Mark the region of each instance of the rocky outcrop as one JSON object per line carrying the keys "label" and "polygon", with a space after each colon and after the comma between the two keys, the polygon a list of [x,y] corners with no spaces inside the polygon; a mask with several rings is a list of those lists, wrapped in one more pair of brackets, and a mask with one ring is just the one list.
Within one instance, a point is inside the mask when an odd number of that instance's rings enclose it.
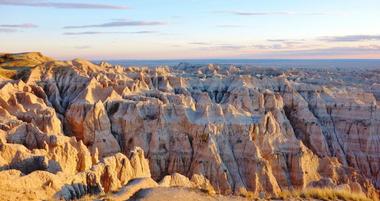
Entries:
{"label": "rocky outcrop", "polygon": [[[161,186],[177,186],[197,188],[213,193],[244,195],[276,196],[282,190],[304,188],[309,186],[359,189],[370,197],[377,197],[380,184],[379,115],[376,83],[365,80],[359,85],[348,80],[346,86],[339,85],[332,79],[323,79],[311,69],[298,71],[212,65],[204,66],[181,65],[177,67],[143,68],[114,66],[104,63],[97,65],[84,60],[62,61],[42,59],[17,80],[2,80],[0,84],[0,136],[1,142],[0,163],[6,177],[25,178],[36,172],[42,172],[53,181],[55,177],[66,178],[54,185],[54,195],[66,199],[77,198],[87,193],[106,192],[117,192],[123,189],[119,195],[128,197],[138,189],[155,185],[148,179],[143,179],[141,185],[138,181],[135,186],[125,187],[131,179],[143,177],[161,181]],[[343,76],[339,70],[326,75]],[[29,57],[25,55],[18,59],[27,62]]]}
{"label": "rocky outcrop", "polygon": [[139,179],[135,179],[129,183],[128,184],[127,186],[122,187],[119,191],[107,196],[106,198],[107,200],[122,201],[128,200],[134,195],[138,192],[145,189],[149,189],[158,187],[158,184],[151,178],[137,178]]}
{"label": "rocky outcrop", "polygon": [[5,83],[1,86],[0,93],[0,101],[1,109],[4,114],[1,119],[1,124],[4,130],[9,130],[16,124],[21,122],[25,122],[30,123],[36,126],[42,131],[46,133],[53,134],[62,134],[62,129],[61,122],[58,118],[54,109],[50,106],[45,93],[43,91],[39,86],[31,85],[33,86],[27,85],[22,81],[18,81],[14,82],[9,82]]}
{"label": "rocky outcrop", "polygon": [[[18,196],[32,200],[49,199],[54,198],[67,200],[76,199],[88,194],[93,195],[118,191],[122,186],[127,184],[131,180],[135,178],[150,178],[150,174],[148,162],[144,157],[143,151],[137,148],[134,150],[130,159],[120,153],[113,156],[106,157],[97,162],[88,150],[81,141],[77,143],[75,139],[70,139],[70,142],[51,144],[47,145],[45,149],[31,151],[22,145],[3,143],[0,148],[1,169],[0,176],[5,183],[1,182],[0,187],[9,192],[14,192],[14,194],[4,195],[1,199],[8,200],[12,200]],[[32,190],[29,186],[33,186]],[[58,141],[63,140],[59,138]],[[9,182],[12,182],[11,186]]]}
{"label": "rocky outcrop", "polygon": [[194,188],[199,189],[203,191],[208,193],[210,195],[214,195],[215,191],[213,187],[208,179],[201,175],[195,174],[192,176],[191,180],[185,176],[182,175],[177,173],[173,173],[173,174],[165,176],[159,183],[160,187],[175,187]]}
{"label": "rocky outcrop", "polygon": [[131,188],[124,186],[130,181],[137,178],[146,178],[150,179],[150,173],[147,159],[144,158],[143,150],[136,148],[133,152],[130,160],[124,155],[120,153],[113,156],[107,157],[101,160],[101,162],[95,165],[90,169],[79,173],[72,178],[68,185],[63,186],[60,191],[55,196],[59,198],[63,198],[66,200],[79,198],[86,194],[95,194],[117,192],[123,188]]}
{"label": "rocky outcrop", "polygon": [[111,133],[111,125],[104,107],[103,103],[100,101],[95,104],[72,104],[69,108],[66,113],[66,119],[67,125],[70,129],[72,134],[78,139],[83,141],[85,145],[89,146],[93,149],[97,148],[101,156],[111,155],[120,151],[119,145],[114,137]]}
{"label": "rocky outcrop", "polygon": [[72,133],[65,133],[61,122],[65,122],[63,116],[51,104],[47,95],[40,86],[19,81],[9,81],[0,84],[0,109],[1,113],[0,122],[1,127],[0,152],[0,176],[4,182],[0,182],[1,189],[13,193],[7,194],[1,191],[3,200],[25,199],[36,200],[57,198],[66,200],[78,198],[88,194],[106,193],[116,191],[133,178],[150,177],[150,172],[148,162],[144,156],[143,150],[136,148],[129,153],[130,159],[120,153],[120,147],[110,131],[110,124],[103,103],[99,101],[90,106],[88,110],[83,112],[85,116],[81,119],[84,124],[82,132],[85,137],[74,135],[76,137],[67,137]]}

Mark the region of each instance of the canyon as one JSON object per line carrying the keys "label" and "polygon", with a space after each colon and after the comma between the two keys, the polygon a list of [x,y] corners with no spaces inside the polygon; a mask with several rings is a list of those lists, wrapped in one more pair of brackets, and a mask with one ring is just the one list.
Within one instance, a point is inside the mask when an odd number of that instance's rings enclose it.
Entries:
{"label": "canyon", "polygon": [[54,199],[69,200],[98,195],[111,200],[127,200],[143,189],[167,188],[167,193],[177,187],[200,190],[210,196],[227,196],[274,198],[284,191],[309,188],[327,188],[340,189],[363,194],[374,200],[379,198],[380,176],[380,69],[322,69],[264,68],[248,66],[222,65],[192,65],[183,63],[176,66],[140,67],[127,67],[101,62],[97,64],[81,59],[66,61],[55,60],[40,53],[33,53],[0,54],[0,196],[5,200],[42,200]]}

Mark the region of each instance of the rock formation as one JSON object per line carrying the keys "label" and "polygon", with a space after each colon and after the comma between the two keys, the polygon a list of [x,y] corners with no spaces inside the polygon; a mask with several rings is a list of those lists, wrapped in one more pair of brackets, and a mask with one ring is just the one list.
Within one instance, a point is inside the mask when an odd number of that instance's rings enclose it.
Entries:
{"label": "rock formation", "polygon": [[[122,187],[134,178],[152,178],[163,186],[182,186],[202,189],[214,194],[257,195],[274,196],[284,190],[304,188],[312,186],[342,188],[363,192],[370,197],[377,197],[380,186],[380,111],[378,107],[379,96],[377,79],[360,83],[347,81],[346,85],[337,85],[334,81],[315,78],[322,72],[310,69],[302,70],[285,69],[271,70],[234,66],[186,66],[151,68],[112,66],[106,63],[97,65],[85,60],[57,61],[35,53],[1,57],[2,65],[10,66],[15,59],[29,68],[11,79],[0,80],[0,128],[1,146],[0,156],[1,180],[13,180],[17,185],[6,190],[35,198],[27,182],[35,182],[33,187],[44,193],[44,198],[53,197],[67,199],[73,199],[89,193],[127,191],[157,185],[148,179],[129,187]],[[343,77],[338,70],[327,75]],[[7,186],[7,182],[0,182],[2,186]]]}

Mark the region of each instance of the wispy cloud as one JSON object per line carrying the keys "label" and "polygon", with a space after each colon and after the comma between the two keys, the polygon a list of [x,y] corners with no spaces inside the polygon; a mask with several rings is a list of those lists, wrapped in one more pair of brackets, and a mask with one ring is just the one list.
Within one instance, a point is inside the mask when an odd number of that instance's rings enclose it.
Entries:
{"label": "wispy cloud", "polygon": [[234,25],[227,24],[223,25],[218,25],[215,27],[224,28],[239,28],[243,26],[239,25]]}
{"label": "wispy cloud", "polygon": [[206,45],[211,45],[211,43],[205,42],[191,42],[188,44],[193,45],[203,45],[201,46]]}
{"label": "wispy cloud", "polygon": [[281,44],[271,44],[269,45],[255,45],[251,46],[255,49],[264,50],[273,50],[284,49],[288,49],[289,47],[285,45]]}
{"label": "wispy cloud", "polygon": [[350,42],[367,41],[379,41],[380,39],[380,35],[348,35],[346,36],[341,36],[325,37],[319,38],[323,41],[334,42]]}
{"label": "wispy cloud", "polygon": [[298,40],[292,39],[269,39],[263,44],[254,44],[252,47],[259,50],[281,50],[286,49],[305,48],[310,48],[310,44],[306,41],[302,39],[296,39]]}
{"label": "wispy cloud", "polygon": [[0,24],[0,33],[11,33],[18,32],[21,30],[19,29],[24,29],[37,28],[38,26],[34,24],[29,23],[26,23],[22,24]]}
{"label": "wispy cloud", "polygon": [[92,46],[85,45],[83,46],[76,46],[73,48],[77,49],[81,49],[79,50],[86,49],[90,49],[91,47]]}
{"label": "wispy cloud", "polygon": [[37,28],[38,26],[34,24],[30,23],[26,23],[22,24],[0,24],[0,27],[5,28]]}
{"label": "wispy cloud", "polygon": [[[371,45],[369,46],[346,47],[341,47],[319,48],[299,50],[287,50],[273,51],[258,53],[257,52],[251,55],[252,57],[265,58],[327,58],[331,57],[335,58],[351,56],[367,55],[371,54],[375,54],[380,55],[380,46],[376,45]],[[244,55],[247,56],[249,55]]]}
{"label": "wispy cloud", "polygon": [[63,9],[108,9],[121,10],[126,9],[129,7],[123,6],[114,5],[106,4],[102,4],[82,3],[60,2],[55,2],[43,0],[0,0],[0,5],[13,6],[17,6],[38,7],[52,8]]}
{"label": "wispy cloud", "polygon": [[72,29],[91,28],[99,28],[116,27],[135,26],[156,26],[163,25],[167,24],[165,22],[155,21],[115,21],[113,22],[104,23],[100,24],[84,25],[66,26],[62,28],[67,29]]}
{"label": "wispy cloud", "polygon": [[84,32],[66,32],[62,34],[67,35],[90,35],[107,34],[149,34],[156,33],[158,32],[152,31],[143,31],[127,32],[103,32],[91,31],[88,31]]}
{"label": "wispy cloud", "polygon": [[17,30],[15,29],[4,28],[0,28],[0,33],[10,33],[17,32]]}
{"label": "wispy cloud", "polygon": [[261,12],[237,11],[225,11],[225,12],[236,15],[243,16],[262,16],[277,15],[281,16],[298,15],[327,15],[326,13],[312,12],[292,12],[288,11],[270,12]]}
{"label": "wispy cloud", "polygon": [[232,45],[227,44],[223,45],[218,45],[214,47],[221,50],[237,50],[241,49],[246,48],[246,46],[240,45]]}
{"label": "wispy cloud", "polygon": [[289,40],[284,39],[269,39],[266,41],[271,42],[285,42]]}
{"label": "wispy cloud", "polygon": [[216,45],[202,46],[197,48],[198,50],[205,51],[226,51],[237,50],[241,50],[247,48],[247,46],[241,45],[224,44],[220,44],[219,46],[218,44]]}
{"label": "wispy cloud", "polygon": [[213,50],[217,51],[226,50],[235,50],[242,49],[247,47],[249,46],[244,45],[226,44],[221,43],[203,42],[189,42],[188,44],[196,46],[195,48],[199,50],[205,51],[209,51]]}

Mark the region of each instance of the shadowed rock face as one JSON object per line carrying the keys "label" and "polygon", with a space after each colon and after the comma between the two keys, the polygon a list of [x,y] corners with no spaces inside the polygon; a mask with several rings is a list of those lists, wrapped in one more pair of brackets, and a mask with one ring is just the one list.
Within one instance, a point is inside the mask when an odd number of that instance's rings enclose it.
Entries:
{"label": "shadowed rock face", "polygon": [[[331,187],[347,184],[352,189],[359,189],[370,196],[377,196],[380,185],[380,113],[377,102],[376,79],[357,82],[353,79],[345,85],[335,83],[336,79],[346,76],[350,71],[341,72],[332,70],[323,77],[325,71],[272,69],[267,71],[256,68],[211,65],[205,66],[179,66],[175,68],[141,68],[114,66],[104,63],[97,65],[79,59],[65,62],[49,60],[35,66],[19,80],[2,80],[0,86],[0,124],[2,143],[0,155],[1,169],[15,168],[24,173],[42,170],[58,174],[74,175],[70,183],[61,182],[63,198],[73,198],[90,191],[116,191],[130,179],[141,176],[150,176],[157,181],[162,179],[166,186],[178,180],[186,184],[190,182],[179,176],[171,178],[164,176],[178,173],[200,181],[206,179],[208,187],[215,193],[245,195],[250,191],[257,195],[265,193],[275,195],[282,190],[327,184]],[[37,165],[26,170],[22,167],[31,161],[38,161]],[[351,73],[354,78],[368,72]],[[27,62],[30,57],[25,57],[23,62]],[[138,152],[135,147],[142,147]],[[328,75],[335,79],[327,79]]]}

